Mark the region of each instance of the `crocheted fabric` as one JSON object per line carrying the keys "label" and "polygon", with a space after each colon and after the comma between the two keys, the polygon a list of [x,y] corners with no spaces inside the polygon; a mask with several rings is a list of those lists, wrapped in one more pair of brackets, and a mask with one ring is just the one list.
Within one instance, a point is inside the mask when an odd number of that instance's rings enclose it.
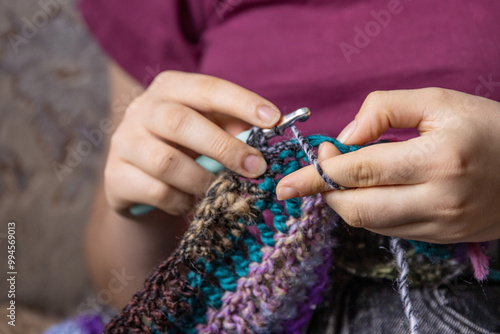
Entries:
{"label": "crocheted fabric", "polygon": [[[314,135],[304,139],[292,125],[295,138],[270,145],[258,129],[254,129],[248,143],[261,150],[268,164],[267,172],[256,180],[245,179],[229,171],[222,173],[213,184],[197,208],[194,217],[177,250],[155,270],[129,304],[106,327],[106,333],[303,333],[322,294],[329,284],[328,271],[332,264],[344,263],[347,270],[354,270],[346,256],[334,256],[348,228],[322,200],[321,195],[278,201],[274,190],[280,178],[310,163],[314,164],[325,181],[336,189],[342,189],[326,176],[317,162],[314,149],[325,141],[335,144],[342,153],[358,150],[360,146],[346,146],[329,137]],[[406,243],[413,248],[406,256],[401,239],[383,237],[364,231],[379,253],[381,245],[392,251],[395,261],[386,261],[363,272],[363,276],[396,278],[411,332],[417,333],[417,324],[409,299],[407,279],[410,271],[406,259],[408,254],[421,254],[411,257],[418,266],[422,282],[436,276],[436,267],[457,269],[457,264],[464,262],[464,250],[470,259],[477,278],[484,279],[488,273],[488,261],[484,253],[484,244],[441,246],[418,242]]]}

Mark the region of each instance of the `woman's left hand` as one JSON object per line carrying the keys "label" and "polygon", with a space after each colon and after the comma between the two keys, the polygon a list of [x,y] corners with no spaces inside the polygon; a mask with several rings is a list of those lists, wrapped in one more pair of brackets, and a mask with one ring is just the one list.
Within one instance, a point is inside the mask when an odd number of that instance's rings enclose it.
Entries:
{"label": "woman's left hand", "polygon": [[332,180],[349,189],[340,191],[332,190],[323,181],[313,166],[306,167],[282,179],[277,188],[278,198],[283,199],[320,193],[328,204],[350,225],[363,228],[380,234],[436,243],[476,242],[500,239],[500,103],[487,99],[455,91],[438,88],[373,92],[367,97],[355,119],[339,136],[339,140],[347,144],[363,144],[375,140],[389,128],[417,128],[421,136],[402,142],[385,143],[365,147],[355,152],[341,155],[333,145],[325,143],[320,147],[319,160],[324,171]]}

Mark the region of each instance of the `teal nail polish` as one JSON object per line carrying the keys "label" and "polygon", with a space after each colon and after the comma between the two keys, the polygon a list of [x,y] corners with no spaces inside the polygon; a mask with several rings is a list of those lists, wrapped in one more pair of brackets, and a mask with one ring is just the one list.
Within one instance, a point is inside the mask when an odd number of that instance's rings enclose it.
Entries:
{"label": "teal nail polish", "polygon": [[237,135],[236,138],[237,138],[242,141],[246,143],[251,133],[251,130],[247,130],[245,131],[244,131]]}
{"label": "teal nail polish", "polygon": [[219,172],[223,170],[225,167],[217,161],[206,156],[201,156],[197,158],[196,157],[195,161],[204,168],[210,172],[214,173],[214,174]]}
{"label": "teal nail polish", "polygon": [[154,207],[149,205],[139,204],[140,205],[135,205],[129,208],[129,212],[133,215],[136,216],[140,216],[148,213],[154,210],[156,208]]}
{"label": "teal nail polish", "polygon": [[[201,156],[197,158],[196,157],[195,161],[204,168],[209,171],[215,174],[225,169],[225,167],[217,161],[206,156]],[[250,135],[251,131],[252,130],[246,130],[237,135],[236,138],[246,143],[247,140]]]}

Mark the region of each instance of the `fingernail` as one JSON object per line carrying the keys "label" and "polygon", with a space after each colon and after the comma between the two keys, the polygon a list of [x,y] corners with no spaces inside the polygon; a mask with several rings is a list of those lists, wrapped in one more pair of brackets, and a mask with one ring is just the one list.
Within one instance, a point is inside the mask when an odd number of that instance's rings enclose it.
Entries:
{"label": "fingernail", "polygon": [[269,124],[273,124],[279,120],[280,116],[280,115],[279,111],[275,109],[265,105],[258,108],[258,116],[264,123]]}
{"label": "fingernail", "polygon": [[278,190],[277,195],[278,200],[285,200],[291,198],[299,197],[299,192],[296,190],[292,188],[288,187],[283,187]]}
{"label": "fingernail", "polygon": [[356,120],[354,120],[348,124],[339,135],[337,138],[338,141],[342,143],[346,143],[344,142],[347,141],[354,131],[356,127]]}
{"label": "fingernail", "polygon": [[257,176],[261,175],[266,171],[267,167],[267,165],[264,159],[255,155],[248,155],[245,159],[243,165],[243,166],[245,170],[252,174],[256,174]]}

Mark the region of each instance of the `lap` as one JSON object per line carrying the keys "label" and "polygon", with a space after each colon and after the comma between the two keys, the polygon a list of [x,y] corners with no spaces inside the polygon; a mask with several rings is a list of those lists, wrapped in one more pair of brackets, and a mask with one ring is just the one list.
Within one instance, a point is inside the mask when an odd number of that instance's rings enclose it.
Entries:
{"label": "lap", "polygon": [[[336,280],[322,305],[316,311],[309,327],[308,333],[350,334],[363,333],[408,333],[409,331],[400,298],[390,281],[382,281],[378,282],[373,280],[347,276],[340,280]],[[410,289],[410,296],[419,324],[420,333],[468,333],[472,334],[500,332],[500,284],[480,284],[476,282],[468,282],[462,279],[458,279],[446,284],[414,287]]]}

